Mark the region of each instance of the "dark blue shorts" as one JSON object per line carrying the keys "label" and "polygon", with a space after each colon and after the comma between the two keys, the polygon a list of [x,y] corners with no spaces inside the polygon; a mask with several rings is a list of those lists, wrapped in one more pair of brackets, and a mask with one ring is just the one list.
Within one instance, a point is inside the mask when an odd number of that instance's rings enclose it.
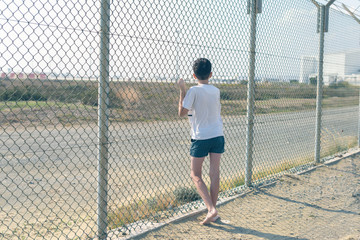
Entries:
{"label": "dark blue shorts", "polygon": [[224,136],[220,136],[214,138],[202,140],[197,140],[191,139],[190,155],[193,157],[198,157],[196,158],[204,157],[208,155],[208,153],[224,153],[225,149],[224,150],[225,142]]}

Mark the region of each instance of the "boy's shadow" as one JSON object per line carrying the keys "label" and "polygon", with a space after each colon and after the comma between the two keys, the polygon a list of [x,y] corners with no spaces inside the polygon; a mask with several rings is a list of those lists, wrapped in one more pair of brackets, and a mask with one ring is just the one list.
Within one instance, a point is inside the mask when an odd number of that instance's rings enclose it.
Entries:
{"label": "boy's shadow", "polygon": [[276,234],[261,232],[256,230],[244,228],[227,223],[220,219],[217,220],[217,221],[205,226],[207,227],[216,229],[224,231],[231,233],[244,234],[253,235],[262,238],[266,239],[289,240],[309,240],[306,238],[301,238],[288,236],[284,236]]}

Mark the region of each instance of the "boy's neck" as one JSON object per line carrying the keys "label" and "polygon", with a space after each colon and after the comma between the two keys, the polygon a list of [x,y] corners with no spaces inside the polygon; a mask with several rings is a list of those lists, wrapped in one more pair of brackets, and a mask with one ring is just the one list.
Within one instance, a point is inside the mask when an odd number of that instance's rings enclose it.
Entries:
{"label": "boy's neck", "polygon": [[209,79],[205,80],[198,80],[198,84],[200,85],[201,84],[209,84]]}

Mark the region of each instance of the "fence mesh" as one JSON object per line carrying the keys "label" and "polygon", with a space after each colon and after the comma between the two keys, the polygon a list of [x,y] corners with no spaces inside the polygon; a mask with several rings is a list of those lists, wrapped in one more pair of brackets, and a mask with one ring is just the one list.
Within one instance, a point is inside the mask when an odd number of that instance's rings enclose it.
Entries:
{"label": "fence mesh", "polygon": [[[317,55],[318,45],[316,30],[317,11],[312,2],[300,1],[291,3],[286,1],[277,1],[272,2],[264,1],[264,12],[259,15],[257,33],[257,76],[260,78],[256,87],[255,133],[254,146],[254,171],[253,180],[260,180],[279,172],[309,163],[313,161],[314,151],[315,112],[316,104],[316,86],[298,83],[302,56]],[[298,23],[303,18],[305,22]]]}
{"label": "fence mesh", "polygon": [[[321,144],[321,156],[325,157],[352,147],[358,145],[358,126],[359,110],[358,106],[359,102],[359,89],[346,87],[348,82],[340,82],[343,80],[350,81],[356,84],[360,84],[360,78],[356,77],[359,72],[359,63],[354,60],[359,44],[359,32],[351,33],[352,29],[359,29],[359,24],[354,19],[343,13],[337,8],[330,11],[329,20],[329,31],[326,36],[325,43],[325,48],[326,54],[324,58],[324,63],[325,75],[324,80],[325,84],[335,80],[337,83],[324,87],[323,102],[324,108],[323,115]],[[337,76],[334,73],[338,72],[341,67],[345,76]],[[341,44],[341,42],[349,42],[349,44]]]}
{"label": "fence mesh", "polygon": [[[246,1],[223,1],[219,2],[166,0],[168,1],[116,1],[110,3],[109,62],[109,108],[107,217],[108,227],[112,237],[120,237],[148,226],[199,207],[202,203],[193,187],[190,176],[189,146],[190,138],[188,120],[177,117],[178,97],[177,79],[184,78],[188,87],[195,85],[191,70],[193,61],[200,56],[210,59],[213,65],[213,76],[210,82],[220,89],[226,146],[221,165],[220,197],[230,196],[245,187],[247,120],[247,92],[249,73],[250,18]],[[101,15],[100,1],[5,1],[0,2],[1,67],[0,90],[0,194],[0,237],[7,239],[19,238],[23,239],[92,238],[97,236],[98,166],[98,93],[101,61],[100,57]],[[261,13],[257,14],[255,65],[255,116],[253,150],[253,184],[260,184],[287,170],[297,171],[314,162],[316,86],[319,46],[319,36],[316,32],[317,10],[311,1],[263,1]],[[359,25],[349,16],[331,8],[330,13],[329,32],[325,34],[324,84],[321,156],[325,157],[355,146],[357,142],[359,92],[355,85],[360,84],[358,50]],[[208,183],[209,162],[204,161],[204,181]],[[347,60],[342,60],[349,51],[356,53]]]}

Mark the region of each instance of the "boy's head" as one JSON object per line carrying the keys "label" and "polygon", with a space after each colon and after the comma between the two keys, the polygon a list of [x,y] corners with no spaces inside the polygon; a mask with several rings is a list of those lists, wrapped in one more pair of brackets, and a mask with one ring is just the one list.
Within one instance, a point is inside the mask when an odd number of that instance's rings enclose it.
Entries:
{"label": "boy's head", "polygon": [[198,80],[206,80],[210,78],[211,76],[211,67],[212,69],[211,63],[208,59],[204,58],[199,58],[194,62],[193,66],[193,70],[194,74]]}

